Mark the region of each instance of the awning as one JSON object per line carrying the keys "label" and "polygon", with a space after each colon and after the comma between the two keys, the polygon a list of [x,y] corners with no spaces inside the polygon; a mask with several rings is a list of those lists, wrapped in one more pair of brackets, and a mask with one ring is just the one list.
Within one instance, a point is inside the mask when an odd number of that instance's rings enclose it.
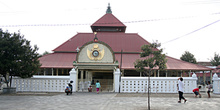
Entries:
{"label": "awning", "polygon": [[[167,69],[165,70],[186,70],[203,71],[208,71],[213,69],[207,67],[191,63],[187,62],[177,59],[167,56],[166,55],[167,61],[166,66],[167,64]],[[122,65],[122,69],[135,69],[134,67],[134,63],[136,60],[137,59],[144,59],[139,57],[141,56],[138,54],[129,54],[125,53],[127,54],[122,54]],[[115,54],[116,60],[118,60],[120,66],[121,59],[121,55],[120,53],[116,53],[118,54]],[[157,69],[156,67],[155,69]]]}
{"label": "awning", "polygon": [[[40,58],[40,63],[42,64],[41,68],[73,68],[73,61],[75,61],[77,53],[53,53],[44,56]],[[166,55],[167,61],[167,69],[165,70],[186,70],[203,71],[209,71],[213,69],[203,66],[187,62],[177,59],[167,56]],[[140,59],[140,55],[136,53],[125,53],[123,54],[122,55],[122,69],[130,69],[134,70],[134,62],[137,60],[135,59]],[[115,56],[115,58],[118,62],[119,67],[120,65],[121,59],[121,55],[120,53],[116,53]],[[157,69],[156,67],[155,69]]]}
{"label": "awning", "polygon": [[76,53],[51,53],[53,54],[48,54],[43,56],[40,58],[39,58],[41,65],[42,63],[41,68],[73,68],[74,66],[73,67],[73,62],[76,58]]}

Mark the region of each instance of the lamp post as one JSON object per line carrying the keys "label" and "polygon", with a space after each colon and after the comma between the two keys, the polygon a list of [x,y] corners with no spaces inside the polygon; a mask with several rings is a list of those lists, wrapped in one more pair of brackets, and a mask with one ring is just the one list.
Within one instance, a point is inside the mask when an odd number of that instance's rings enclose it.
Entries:
{"label": "lamp post", "polygon": [[80,51],[79,47],[77,47],[76,52],[76,58],[74,62],[76,63],[77,61],[77,56],[79,51]]}
{"label": "lamp post", "polygon": [[150,86],[151,88],[150,83],[150,79],[151,73],[151,69],[149,69],[148,80],[148,110],[150,110]]}
{"label": "lamp post", "polygon": [[121,71],[122,61],[122,54],[123,50],[121,50],[121,55],[120,68],[120,73],[119,86],[119,94],[120,92],[121,80],[121,73],[122,75]]}

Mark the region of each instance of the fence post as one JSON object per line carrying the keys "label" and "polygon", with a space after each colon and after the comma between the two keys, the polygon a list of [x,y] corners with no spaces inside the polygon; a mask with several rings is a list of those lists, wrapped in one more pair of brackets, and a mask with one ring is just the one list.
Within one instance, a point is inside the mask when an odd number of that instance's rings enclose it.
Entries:
{"label": "fence post", "polygon": [[214,89],[213,93],[218,93],[219,89],[218,91],[218,79],[219,79],[217,74],[215,73],[213,76],[213,91]]}
{"label": "fence post", "polygon": [[114,76],[115,80],[114,78],[115,88],[114,86],[115,92],[119,92],[119,86],[120,86],[119,82],[120,74],[120,70],[118,69],[117,68],[114,74]]}
{"label": "fence post", "polygon": [[191,89],[197,88],[197,81],[198,79],[196,74],[194,73],[193,72],[192,79],[194,79],[193,82],[192,88]]}
{"label": "fence post", "polygon": [[74,68],[69,72],[70,76],[70,81],[73,81],[72,87],[73,85],[73,90],[71,91],[76,92],[77,89],[76,88],[77,84],[76,86],[77,82],[76,83],[77,79],[77,73]]}

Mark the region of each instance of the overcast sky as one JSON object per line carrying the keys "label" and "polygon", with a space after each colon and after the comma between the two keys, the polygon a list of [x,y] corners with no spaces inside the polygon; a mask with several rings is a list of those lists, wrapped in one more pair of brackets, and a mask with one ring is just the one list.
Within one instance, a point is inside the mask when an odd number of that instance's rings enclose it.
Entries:
{"label": "overcast sky", "polygon": [[31,41],[31,45],[37,45],[39,48],[39,53],[41,54],[46,51],[51,51],[75,35],[79,32],[92,32],[90,25],[92,24],[105,14],[109,2],[113,13],[112,14],[127,26],[126,33],[137,33],[145,39],[150,42],[158,40],[158,42],[162,43],[162,48],[164,48],[164,53],[169,56],[179,59],[184,52],[188,51],[193,54],[198,61],[208,61],[214,57],[214,53],[220,54],[219,44],[220,32],[220,0],[138,0],[134,1],[122,0],[34,0],[0,0],[0,28],[7,30],[10,32],[21,32],[27,40]]}

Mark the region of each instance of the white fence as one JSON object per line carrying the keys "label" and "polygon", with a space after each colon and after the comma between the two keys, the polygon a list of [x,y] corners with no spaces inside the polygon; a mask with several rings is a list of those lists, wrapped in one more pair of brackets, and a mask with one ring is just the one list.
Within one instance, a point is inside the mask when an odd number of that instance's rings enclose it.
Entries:
{"label": "white fence", "polygon": [[66,86],[70,81],[70,76],[33,76],[32,78],[22,79],[23,78],[18,78],[14,77],[12,80],[12,87],[16,87],[16,91],[19,92],[28,92],[26,91],[33,92],[64,92],[64,90]]}
{"label": "white fence", "polygon": [[[153,93],[176,93],[178,92],[177,87],[178,82],[177,77],[151,77],[150,80],[150,92]],[[122,77],[121,80],[121,87],[120,92],[125,93],[143,93],[148,92],[148,77]],[[183,77],[184,87],[184,93],[192,93],[192,90],[197,87],[197,82],[196,84],[197,78],[195,77]]]}
{"label": "white fence", "polygon": [[[66,86],[70,81],[70,80],[74,82],[72,83],[73,87],[73,92],[79,91],[77,90],[78,85],[80,89],[80,85],[77,84],[77,77],[76,72],[74,69],[70,72],[70,76],[34,76],[31,78],[23,79],[14,77],[12,80],[12,87],[16,87],[16,91],[19,92],[23,92],[27,91],[34,92],[64,92],[64,90]],[[144,93],[148,92],[148,77],[121,77],[120,92],[123,93]],[[178,92],[177,87],[178,82],[177,77],[151,77],[150,80],[150,92],[153,93],[176,93]],[[184,87],[184,93],[192,93],[192,90],[197,87],[197,78],[195,74],[193,74],[192,77],[183,77]],[[218,78],[217,74],[214,74],[213,79],[213,89],[214,89],[213,93],[220,94],[220,78]],[[119,86],[119,79],[115,76],[117,78],[113,79],[115,80],[114,89],[116,93]]]}

